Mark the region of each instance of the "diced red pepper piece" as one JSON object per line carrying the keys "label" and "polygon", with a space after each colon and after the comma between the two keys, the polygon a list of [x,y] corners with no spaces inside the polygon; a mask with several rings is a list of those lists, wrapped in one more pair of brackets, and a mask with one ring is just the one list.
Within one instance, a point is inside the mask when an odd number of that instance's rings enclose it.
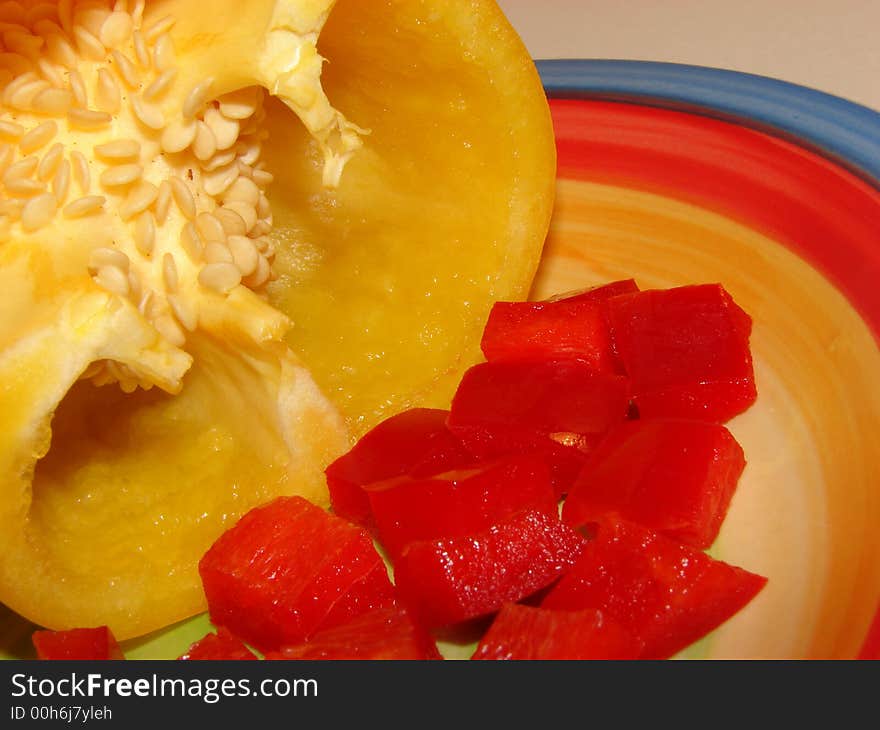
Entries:
{"label": "diced red pepper piece", "polygon": [[493,305],[481,342],[482,351],[488,361],[542,359],[572,357],[590,365],[592,370],[599,373],[613,373],[617,371],[612,351],[608,325],[599,303],[561,300],[557,302],[498,302]]}
{"label": "diced red pepper piece", "polygon": [[726,621],[746,605],[766,584],[766,578],[713,559],[704,553],[680,544],[638,525],[621,521],[600,522],[596,535],[587,545],[578,561],[544,597],[541,607],[562,610],[597,609],[645,643],[642,659],[665,659],[693,643]]}
{"label": "diced red pepper piece", "polygon": [[442,659],[435,642],[428,632],[413,621],[405,610],[396,606],[369,611],[344,624],[315,633],[309,640],[303,643],[285,647],[279,651],[265,654],[266,660],[438,660]]}
{"label": "diced red pepper piece", "polygon": [[519,601],[552,583],[566,568],[575,562],[586,541],[554,516],[533,510],[518,514],[482,532],[466,536],[411,543],[404,549],[395,566],[396,584],[400,595],[421,623],[429,627],[445,626],[495,612],[506,603]]}
{"label": "diced red pepper piece", "polygon": [[724,422],[747,409],[757,399],[750,345],[751,319],[719,284],[711,284],[641,292],[612,298],[606,304],[614,346],[632,382],[632,393],[641,417],[675,417]]}
{"label": "diced red pepper piece", "polygon": [[617,427],[589,457],[563,505],[562,520],[576,527],[610,516],[638,523],[678,541],[699,549],[708,548],[716,538],[745,464],[744,451],[725,427],[715,423],[670,419],[647,419],[627,422]]}
{"label": "diced red pepper piece", "polygon": [[125,658],[121,649],[111,630],[106,626],[92,628],[80,628],[58,631],[40,630],[33,632],[32,641],[36,650],[38,659],[45,660],[121,660]]}
{"label": "diced red pepper piece", "polygon": [[496,523],[526,509],[535,509],[554,516],[558,513],[557,498],[550,484],[550,476],[548,466],[537,456],[524,455],[506,458],[476,469],[454,471],[428,478],[404,477],[368,486],[367,490],[380,541],[394,559],[409,542],[467,535],[487,529]]}
{"label": "diced red pepper piece", "polygon": [[481,348],[487,360],[541,360],[571,357],[589,364],[596,373],[621,373],[622,369],[613,353],[608,325],[600,303],[613,296],[639,291],[633,280],[625,280],[540,302],[497,302],[493,306],[483,333]]}
{"label": "diced red pepper piece", "polygon": [[501,610],[481,640],[472,658],[476,660],[629,660],[639,658],[644,644],[632,636],[615,622],[608,620],[599,610],[561,611],[517,604],[507,604]]}
{"label": "diced red pepper piece", "polygon": [[339,516],[365,526],[372,525],[369,501],[362,489],[364,485],[414,472],[426,476],[462,466],[473,460],[460,443],[446,428],[447,410],[421,409],[408,410],[384,420],[363,436],[351,450],[332,463],[325,471],[333,510]]}
{"label": "diced red pepper piece", "polygon": [[256,656],[243,642],[224,627],[219,627],[216,633],[210,633],[190,646],[186,653],[179,658],[182,660],[257,660]]}
{"label": "diced red pepper piece", "polygon": [[302,641],[318,630],[343,623],[364,612],[393,604],[393,591],[383,562],[366,531],[358,528],[299,497],[280,497],[247,513],[236,525],[222,535],[200,561],[199,567],[213,624],[224,626],[262,652]]}
{"label": "diced red pepper piece", "polygon": [[460,431],[463,435],[462,441],[467,443],[474,453],[474,458],[483,463],[515,454],[531,454],[541,458],[549,468],[551,486],[555,496],[559,498],[567,492],[585,464],[587,455],[599,439],[595,437],[583,437],[579,435],[565,432],[550,434],[528,431],[516,426],[493,425],[490,429],[474,428]]}
{"label": "diced red pepper piece", "polygon": [[[583,439],[582,447],[596,442],[625,417],[628,405],[628,380],[622,376],[596,375],[584,363],[574,360],[565,359],[543,362],[503,362],[478,364],[466,372],[455,395],[447,423],[454,435],[469,437],[464,446],[482,456],[492,455],[491,434],[494,427],[518,429],[525,433],[577,435]],[[474,432],[486,434],[486,438],[473,437]]]}
{"label": "diced red pepper piece", "polygon": [[564,493],[583,464],[583,455],[591,450],[611,428],[625,419],[629,404],[629,381],[621,376],[595,374],[589,365],[575,360],[561,360],[525,362],[504,361],[478,364],[466,372],[454,397],[447,425],[470,452],[482,459],[495,458],[513,453],[539,453],[550,466],[556,494]]}

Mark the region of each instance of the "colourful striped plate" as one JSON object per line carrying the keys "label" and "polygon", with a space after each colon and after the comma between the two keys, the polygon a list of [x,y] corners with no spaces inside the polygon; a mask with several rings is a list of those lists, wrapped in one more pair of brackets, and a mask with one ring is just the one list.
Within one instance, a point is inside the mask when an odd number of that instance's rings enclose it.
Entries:
{"label": "colourful striped plate", "polygon": [[534,297],[633,275],[643,288],[720,281],[755,319],[753,339],[759,394],[758,404],[730,424],[750,461],[713,554],[769,577],[768,587],[748,608],[694,648],[690,655],[713,657],[810,658],[880,657],[880,319],[880,114],[823,93],[766,78],[697,67],[624,61],[551,61],[538,64],[551,100],[559,153],[557,207]]}

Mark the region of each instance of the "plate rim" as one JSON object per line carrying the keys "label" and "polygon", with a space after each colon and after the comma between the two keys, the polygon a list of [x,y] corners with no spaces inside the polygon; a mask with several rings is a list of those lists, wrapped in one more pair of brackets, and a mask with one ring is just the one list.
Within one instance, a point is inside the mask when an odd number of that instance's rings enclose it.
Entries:
{"label": "plate rim", "polygon": [[858,176],[876,188],[880,188],[880,112],[840,97],[808,87],[770,77],[725,69],[677,63],[614,59],[570,58],[566,59],[537,59],[535,64],[547,95],[552,98],[579,98],[631,102],[700,114],[732,122],[786,139],[818,153]]}

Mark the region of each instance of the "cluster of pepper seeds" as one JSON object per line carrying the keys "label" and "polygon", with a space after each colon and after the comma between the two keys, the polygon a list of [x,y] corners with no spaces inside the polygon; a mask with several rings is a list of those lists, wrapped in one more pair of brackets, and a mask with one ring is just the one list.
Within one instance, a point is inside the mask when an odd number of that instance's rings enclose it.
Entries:
{"label": "cluster of pepper seeds", "polygon": [[[272,226],[272,213],[264,191],[273,179],[259,160],[266,132],[262,130],[264,90],[253,87],[215,98],[210,77],[184,91],[182,109],[171,119],[160,103],[177,81],[175,50],[169,33],[175,20],[170,15],[144,26],[144,0],[59,0],[55,2],[0,2],[0,240],[17,233],[34,234],[60,219],[68,222],[115,212],[128,233],[92,250],[88,273],[105,290],[130,300],[163,338],[179,348],[199,325],[198,297],[184,294],[193,287],[222,296],[241,284],[259,292],[271,278],[274,251],[267,236]],[[149,386],[122,364],[102,360],[83,375],[100,384],[118,381],[126,391]]]}

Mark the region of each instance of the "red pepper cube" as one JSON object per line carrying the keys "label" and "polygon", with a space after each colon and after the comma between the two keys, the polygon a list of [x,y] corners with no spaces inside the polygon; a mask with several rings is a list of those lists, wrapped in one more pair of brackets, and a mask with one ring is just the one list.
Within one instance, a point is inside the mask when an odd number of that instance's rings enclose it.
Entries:
{"label": "red pepper cube", "polygon": [[747,409],[757,399],[750,345],[751,319],[719,284],[712,284],[641,292],[612,298],[605,304],[615,348],[632,383],[632,393],[641,417],[675,417],[724,422]]}
{"label": "red pepper cube", "polygon": [[446,626],[497,611],[506,603],[520,600],[547,586],[575,561],[583,548],[585,540],[555,517],[532,509],[498,523],[487,530],[472,535],[409,543],[395,565],[395,578],[399,594],[421,623],[429,627]]}
{"label": "red pepper cube", "polygon": [[438,660],[442,658],[433,639],[426,630],[414,622],[405,610],[397,606],[393,606],[368,612],[344,624],[318,632],[304,643],[284,647],[280,651],[267,653],[265,659],[270,660]]}
{"label": "red pepper cube", "polygon": [[33,632],[32,641],[37,653],[37,658],[43,660],[124,660],[123,653],[111,630],[106,626],[92,628],[80,628],[58,631],[41,630]]}
{"label": "red pepper cube", "polygon": [[393,604],[393,591],[383,562],[366,531],[358,528],[299,497],[280,497],[265,505],[251,510],[217,540],[200,561],[199,567],[213,624],[227,627],[236,635],[262,651],[301,641],[320,629],[343,623],[365,611]]}
{"label": "red pepper cube", "polygon": [[496,523],[526,509],[535,509],[554,516],[558,514],[557,498],[550,484],[550,476],[548,466],[538,457],[526,455],[507,458],[475,469],[454,471],[428,478],[404,477],[368,486],[367,490],[380,541],[394,559],[407,544],[413,541],[462,536],[487,529]]}
{"label": "red pepper cube", "polygon": [[478,364],[466,372],[454,397],[448,421],[449,428],[475,456],[484,460],[514,453],[538,453],[549,463],[556,494],[565,492],[582,465],[585,456],[609,431],[626,417],[629,404],[629,381],[622,376],[595,374],[588,364],[567,359],[541,362],[504,361]]}
{"label": "red pepper cube", "polygon": [[481,640],[472,658],[476,660],[630,660],[639,658],[644,645],[614,622],[609,620],[599,611],[592,609],[577,611],[560,611],[516,604],[507,604],[501,610]]}
{"label": "red pepper cube", "polygon": [[605,373],[623,372],[613,352],[608,325],[600,303],[613,296],[639,291],[633,280],[625,280],[540,302],[498,302],[494,304],[483,332],[481,347],[487,360],[543,360],[570,357],[588,364],[596,372]]}
{"label": "red pepper cube", "polygon": [[557,500],[566,493],[580,472],[593,445],[598,439],[565,432],[549,434],[533,432],[514,426],[493,425],[491,429],[456,427],[479,464],[517,454],[530,454],[538,457],[549,467],[551,487]]}
{"label": "red pepper cube", "polygon": [[210,633],[190,646],[186,653],[179,658],[182,660],[257,660],[256,656],[243,642],[224,627],[219,627],[216,633]]}
{"label": "red pepper cube", "polygon": [[715,423],[669,419],[646,419],[627,422],[617,427],[589,457],[567,498],[562,511],[563,521],[576,527],[610,516],[637,523],[698,549],[708,548],[716,538],[745,465],[744,451],[725,427]]}
{"label": "red pepper cube", "polygon": [[481,457],[495,456],[492,441],[493,430],[498,429],[506,433],[520,432],[528,437],[536,434],[547,437],[556,437],[557,442],[564,443],[564,436],[569,435],[578,439],[579,448],[594,446],[612,427],[624,420],[628,409],[629,395],[627,378],[613,375],[597,375],[585,364],[576,360],[564,359],[542,362],[502,362],[477,364],[466,372],[454,397],[447,423],[451,431],[460,438],[470,451]]}
{"label": "red pepper cube", "polygon": [[659,535],[644,527],[621,521],[599,522],[595,537],[589,541],[577,562],[548,593],[541,603],[541,607],[559,610],[597,609],[646,644],[641,658],[652,659],[668,658],[704,636],[742,609],[767,584],[765,578],[714,559],[703,553]]}
{"label": "red pepper cube", "polygon": [[595,373],[616,373],[608,326],[600,303],[561,300],[556,302],[498,302],[493,305],[481,341],[481,349],[487,361],[516,360],[537,360],[570,357],[588,364]]}
{"label": "red pepper cube", "polygon": [[339,516],[365,526],[372,524],[369,501],[363,490],[363,485],[407,474],[412,470],[420,474],[429,475],[461,466],[473,460],[446,427],[448,411],[435,409],[411,409],[386,419],[364,435],[352,449],[332,463],[325,471],[333,510]]}
{"label": "red pepper cube", "polygon": [[[496,427],[520,429],[525,432],[545,435],[558,434],[572,434],[582,437],[585,443],[596,442],[625,418],[629,401],[628,379],[615,375],[597,375],[585,364],[576,360],[563,359],[544,362],[512,362],[482,363],[469,369],[464,375],[453,400],[447,423],[454,434],[468,436],[474,430],[490,432]],[[466,441],[465,446],[471,447],[471,441]]]}

